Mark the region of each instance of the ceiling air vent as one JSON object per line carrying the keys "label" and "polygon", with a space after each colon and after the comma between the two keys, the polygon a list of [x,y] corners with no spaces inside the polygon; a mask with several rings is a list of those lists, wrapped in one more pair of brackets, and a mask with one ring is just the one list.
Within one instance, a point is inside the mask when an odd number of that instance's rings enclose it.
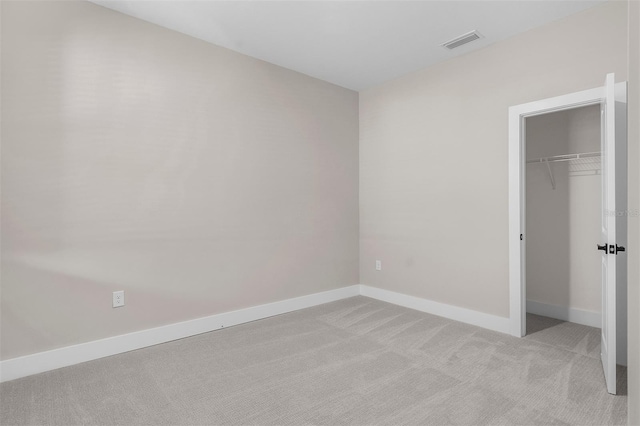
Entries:
{"label": "ceiling air vent", "polygon": [[454,49],[470,42],[480,39],[481,35],[476,31],[472,31],[447,42],[441,45],[450,50]]}

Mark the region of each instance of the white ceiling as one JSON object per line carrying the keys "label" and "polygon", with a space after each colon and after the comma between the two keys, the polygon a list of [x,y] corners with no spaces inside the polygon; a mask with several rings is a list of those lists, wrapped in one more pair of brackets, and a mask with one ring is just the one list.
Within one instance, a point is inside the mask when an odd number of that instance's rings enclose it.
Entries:
{"label": "white ceiling", "polygon": [[[483,47],[514,35],[581,11],[601,3],[606,0],[577,1],[555,0],[513,1],[311,1],[307,0],[291,1],[213,1],[170,0],[158,1],[126,0],[90,0],[95,3],[115,10],[248,55],[354,90],[364,89],[408,73]],[[440,47],[442,43],[473,30],[478,31],[485,37],[452,51]]]}

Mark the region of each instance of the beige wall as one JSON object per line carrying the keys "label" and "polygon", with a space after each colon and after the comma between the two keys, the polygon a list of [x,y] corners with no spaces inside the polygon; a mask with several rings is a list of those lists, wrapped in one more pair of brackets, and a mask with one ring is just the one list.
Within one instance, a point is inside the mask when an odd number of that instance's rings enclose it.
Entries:
{"label": "beige wall", "polygon": [[[601,240],[601,176],[596,174],[599,169],[599,158],[582,161],[550,163],[556,185],[553,190],[546,163],[531,163],[527,165],[526,212],[527,300],[583,311],[601,313],[601,253],[595,250],[595,244]],[[591,106],[528,118],[526,123],[527,159],[534,159],[558,155],[600,151],[600,106]]]}
{"label": "beige wall", "polygon": [[628,238],[629,253],[628,260],[629,275],[628,298],[629,327],[628,354],[628,376],[629,380],[628,395],[629,425],[640,425],[640,257],[638,249],[640,245],[640,218],[636,212],[640,212],[640,48],[640,1],[632,0],[629,4],[628,62],[629,66],[629,108],[628,112],[629,122],[629,188],[629,209],[631,213],[629,217]]}
{"label": "beige wall", "polygon": [[[505,317],[509,315],[508,264],[508,199],[507,122],[509,106],[600,86],[608,72],[615,72],[618,80],[627,80],[627,6],[625,2],[610,2],[507,40],[362,92],[360,96],[360,277],[361,283]],[[375,259],[382,260],[383,271],[375,272]]]}
{"label": "beige wall", "polygon": [[[141,21],[86,2],[2,2],[2,360],[9,358],[241,308],[342,287],[358,283],[358,97],[357,93]],[[111,292],[125,289],[126,307],[111,309]]]}

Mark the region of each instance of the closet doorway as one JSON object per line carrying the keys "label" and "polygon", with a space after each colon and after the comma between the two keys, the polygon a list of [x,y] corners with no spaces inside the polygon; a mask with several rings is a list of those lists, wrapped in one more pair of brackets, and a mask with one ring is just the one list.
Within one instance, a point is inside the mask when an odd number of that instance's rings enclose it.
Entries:
{"label": "closet doorway", "polygon": [[[575,323],[597,328],[601,328],[601,256],[592,243],[600,241],[602,204],[601,187],[601,113],[599,105],[592,105],[525,118],[526,160],[525,216],[526,290],[526,313]],[[527,323],[526,335],[533,333],[531,324]]]}
{"label": "closet doorway", "polygon": [[600,328],[600,353],[608,393],[616,394],[616,363],[626,365],[626,219],[626,83],[615,83],[613,74],[608,74],[602,87],[511,107],[509,111],[509,272],[511,334],[520,337],[527,335],[527,300],[530,312]]}

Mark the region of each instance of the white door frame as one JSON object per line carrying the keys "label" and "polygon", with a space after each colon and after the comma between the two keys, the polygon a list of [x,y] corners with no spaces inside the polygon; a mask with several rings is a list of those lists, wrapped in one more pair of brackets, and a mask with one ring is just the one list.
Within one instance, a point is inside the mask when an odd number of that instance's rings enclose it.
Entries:
{"label": "white door frame", "polygon": [[510,334],[517,337],[526,336],[526,258],[525,246],[522,236],[526,237],[525,229],[526,195],[526,162],[525,119],[534,116],[602,103],[604,95],[603,87],[597,88],[509,107],[509,279],[510,301]]}

